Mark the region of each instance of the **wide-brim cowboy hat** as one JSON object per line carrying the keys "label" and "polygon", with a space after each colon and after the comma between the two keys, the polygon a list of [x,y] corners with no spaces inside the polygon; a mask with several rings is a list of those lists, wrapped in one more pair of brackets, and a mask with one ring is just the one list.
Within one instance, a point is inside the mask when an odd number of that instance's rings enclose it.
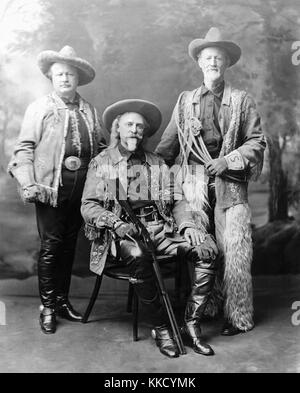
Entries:
{"label": "wide-brim cowboy hat", "polygon": [[210,47],[219,47],[226,51],[230,61],[229,67],[233,65],[240,59],[241,53],[241,49],[238,45],[231,41],[227,41],[223,39],[220,31],[218,28],[212,27],[208,32],[204,38],[195,39],[190,42],[188,49],[189,55],[198,63],[198,57],[200,52],[204,49]]}
{"label": "wide-brim cowboy hat", "polygon": [[73,48],[69,46],[64,46],[59,52],[48,50],[44,51],[39,54],[37,59],[39,67],[43,73],[49,78],[49,70],[52,64],[57,63],[65,63],[70,65],[74,67],[78,70],[78,84],[79,86],[88,84],[94,79],[95,75],[95,71],[91,64],[85,60],[77,56],[76,52]]}
{"label": "wide-brim cowboy hat", "polygon": [[116,117],[125,113],[131,112],[138,113],[145,118],[149,125],[149,129],[147,132],[148,137],[152,136],[159,128],[161,124],[162,120],[162,115],[158,107],[153,103],[149,101],[138,99],[126,99],[114,103],[106,108],[104,112],[102,117],[103,123],[110,133],[112,124]]}

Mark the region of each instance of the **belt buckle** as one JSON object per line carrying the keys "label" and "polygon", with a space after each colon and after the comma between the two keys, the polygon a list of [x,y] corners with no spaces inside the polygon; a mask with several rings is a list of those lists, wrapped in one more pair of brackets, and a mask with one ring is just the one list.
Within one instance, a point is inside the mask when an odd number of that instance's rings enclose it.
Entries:
{"label": "belt buckle", "polygon": [[79,169],[81,166],[81,161],[79,157],[73,156],[69,156],[71,157],[67,157],[64,162],[66,168],[71,171],[75,171]]}

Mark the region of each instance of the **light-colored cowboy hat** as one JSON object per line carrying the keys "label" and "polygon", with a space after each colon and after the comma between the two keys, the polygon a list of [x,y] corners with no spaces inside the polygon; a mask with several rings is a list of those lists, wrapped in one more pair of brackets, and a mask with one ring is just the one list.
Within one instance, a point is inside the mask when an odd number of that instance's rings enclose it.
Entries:
{"label": "light-colored cowboy hat", "polygon": [[188,48],[189,54],[197,63],[198,61],[198,56],[201,51],[206,48],[211,47],[219,47],[225,50],[229,57],[230,61],[229,67],[230,66],[234,65],[239,59],[241,55],[241,49],[238,45],[233,42],[224,40],[219,29],[215,27],[211,27],[204,38],[195,39],[191,41]]}
{"label": "light-colored cowboy hat", "polygon": [[95,75],[95,71],[91,64],[85,60],[77,56],[76,52],[73,48],[69,46],[65,46],[59,52],[48,50],[44,51],[39,54],[37,59],[39,67],[43,73],[49,78],[48,73],[49,69],[53,63],[65,63],[77,68],[79,80],[78,83],[79,86],[84,85],[90,83],[94,79]]}
{"label": "light-colored cowboy hat", "polygon": [[132,112],[141,114],[146,120],[149,124],[150,128],[147,133],[148,137],[152,136],[159,128],[161,124],[162,120],[162,115],[158,107],[153,103],[149,101],[138,99],[126,99],[117,102],[107,107],[104,112],[102,118],[106,128],[110,133],[112,124],[115,118],[120,115],[125,113]]}

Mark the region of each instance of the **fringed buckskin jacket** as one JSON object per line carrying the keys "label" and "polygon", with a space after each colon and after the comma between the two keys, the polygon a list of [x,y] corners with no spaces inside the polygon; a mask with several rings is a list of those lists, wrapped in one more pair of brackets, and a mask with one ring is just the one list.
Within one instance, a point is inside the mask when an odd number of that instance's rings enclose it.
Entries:
{"label": "fringed buckskin jacket", "polygon": [[[13,156],[8,166],[8,172],[17,179],[20,185],[23,186],[36,183],[39,188],[39,201],[46,204],[49,204],[55,207],[57,204],[58,189],[61,181],[61,170],[65,152],[65,142],[68,130],[69,118],[69,111],[67,106],[54,91],[52,93],[37,100],[28,106],[23,121],[21,130]],[[79,95],[79,110],[86,124],[89,135],[91,158],[95,156],[99,151],[101,145],[105,143],[101,135],[101,129],[98,120],[96,109]]]}
{"label": "fringed buckskin jacket", "polygon": [[[263,157],[266,144],[261,128],[260,119],[254,101],[249,94],[243,91],[233,88],[226,81],[222,101],[218,117],[219,124],[223,139],[222,148],[219,157],[225,157],[228,164],[228,168],[232,170],[245,170],[245,181],[241,182],[231,181],[228,179],[220,177],[216,177],[215,184],[217,204],[220,208],[226,209],[232,206],[240,204],[247,203],[247,184],[250,179],[256,180],[261,172],[263,164]],[[195,118],[199,119],[200,113],[200,107],[201,87],[191,91],[186,91],[181,94],[176,105],[170,122],[162,136],[162,138],[155,152],[164,158],[167,163],[173,163],[176,157],[179,155],[180,164],[190,164],[189,157],[193,143],[193,135],[197,134],[193,120]]]}
{"label": "fringed buckskin jacket", "polygon": [[[125,157],[121,155],[118,147],[111,147],[104,150],[93,159],[90,163],[82,199],[81,212],[86,224],[85,229],[85,233],[89,240],[93,241],[91,250],[90,263],[90,270],[97,274],[101,274],[105,264],[111,245],[113,228],[120,220],[122,209],[116,198],[115,181],[118,177],[125,191],[127,188],[127,178],[128,174],[127,161]],[[170,171],[168,167],[161,158],[154,154],[149,152],[145,152],[146,161],[145,164],[141,165],[141,169],[146,171],[151,168],[151,199],[156,206],[160,214],[164,221],[164,227],[166,235],[176,240],[186,227],[197,227],[188,208],[188,205],[183,196],[179,182],[177,183],[170,181]]]}

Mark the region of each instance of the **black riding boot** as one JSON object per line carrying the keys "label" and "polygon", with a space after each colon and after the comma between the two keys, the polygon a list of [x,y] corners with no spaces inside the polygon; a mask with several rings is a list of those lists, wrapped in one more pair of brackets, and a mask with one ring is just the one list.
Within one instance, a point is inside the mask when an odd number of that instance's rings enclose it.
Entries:
{"label": "black riding boot", "polygon": [[76,236],[72,241],[69,248],[65,243],[62,251],[61,251],[59,263],[58,262],[56,273],[56,307],[57,315],[62,318],[75,322],[82,322],[82,315],[76,311],[75,311],[68,298],[71,280],[72,269],[73,265],[75,250],[77,233]]}
{"label": "black riding boot", "polygon": [[135,290],[140,300],[144,305],[147,310],[147,314],[151,317],[151,321],[154,326],[151,332],[152,336],[155,340],[157,346],[162,354],[171,358],[179,357],[179,351],[177,345],[174,340],[169,328],[169,322],[167,314],[161,302],[156,282],[154,276],[152,262],[148,255],[144,255],[140,258],[135,258],[131,265],[131,274],[137,281],[135,285]]}
{"label": "black riding boot", "polygon": [[212,289],[214,282],[215,274],[214,270],[205,268],[203,267],[208,264],[201,261],[195,262],[192,284],[192,290],[186,306],[185,315],[185,322],[184,331],[191,341],[193,350],[197,353],[205,355],[212,355],[215,353],[208,344],[204,343],[201,336],[200,321],[203,314]]}
{"label": "black riding boot", "polygon": [[56,329],[56,317],[55,313],[56,303],[55,274],[55,267],[57,259],[57,251],[59,247],[59,243],[54,243],[50,241],[42,241],[38,263],[38,272],[39,292],[42,304],[41,311],[39,319],[40,325],[43,333],[47,334],[51,334],[55,333]]}
{"label": "black riding boot", "polygon": [[41,243],[41,248],[38,263],[38,272],[39,290],[41,301],[43,306],[50,309],[55,309],[56,305],[56,289],[55,274],[59,244],[48,242],[46,241]]}

